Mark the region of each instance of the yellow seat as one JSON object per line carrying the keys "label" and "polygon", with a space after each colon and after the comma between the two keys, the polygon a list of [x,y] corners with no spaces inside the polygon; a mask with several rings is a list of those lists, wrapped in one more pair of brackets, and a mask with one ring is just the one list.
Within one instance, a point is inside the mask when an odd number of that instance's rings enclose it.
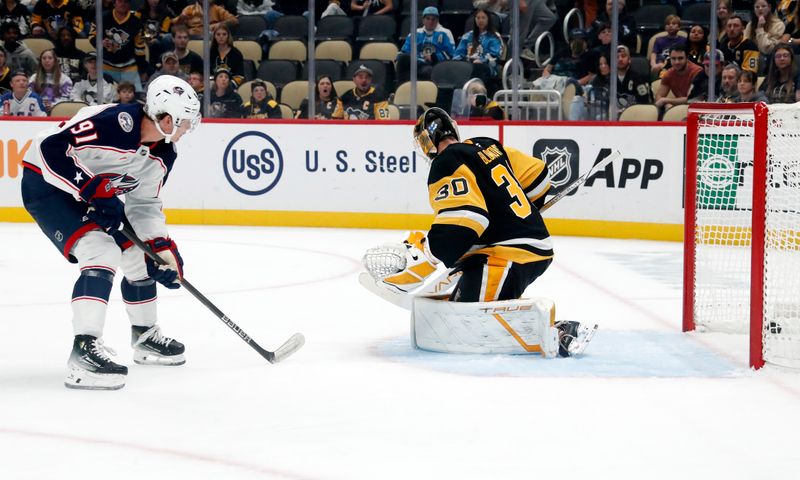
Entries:
{"label": "yellow seat", "polygon": [[234,45],[242,54],[244,59],[253,61],[257,69],[262,58],[262,54],[263,52],[261,46],[258,42],[251,40],[238,40],[234,41]]}
{"label": "yellow seat", "polygon": [[662,117],[662,121],[682,122],[686,121],[688,113],[688,107],[687,103],[682,105],[676,105],[667,110]]}
{"label": "yellow seat", "polygon": [[293,81],[284,86],[281,93],[280,103],[286,104],[291,108],[295,110],[299,109],[303,99],[307,98],[309,81]]}
{"label": "yellow seat", "polygon": [[320,60],[325,59],[336,60],[342,62],[348,62],[352,61],[352,47],[348,42],[341,40],[328,40],[330,41],[325,41],[316,46],[315,53],[315,58]]}
{"label": "yellow seat", "polygon": [[394,43],[388,42],[372,42],[364,45],[361,49],[359,55],[359,59],[364,60],[378,60],[391,62],[395,61],[398,53],[398,48]]}
{"label": "yellow seat", "polygon": [[262,80],[257,79],[243,83],[239,88],[238,86],[237,92],[243,100],[243,101],[247,102],[251,98],[252,90],[252,83],[255,81],[260,81],[266,83],[267,92],[271,95],[273,99],[277,99],[277,90],[275,86],[270,82]]}
{"label": "yellow seat", "polygon": [[84,102],[74,101],[65,101],[54,105],[52,110],[49,115],[52,117],[61,117],[70,118],[74,116],[81,108],[88,106],[88,104]]}
{"label": "yellow seat", "polygon": [[95,47],[90,43],[89,39],[83,38],[76,38],[76,48],[86,53],[92,52],[96,51]]}
{"label": "yellow seat", "polygon": [[638,104],[627,107],[621,114],[619,120],[622,121],[644,121],[653,122],[658,120],[659,111],[655,105],[649,104]]}
{"label": "yellow seat", "polygon": [[334,90],[338,96],[342,96],[346,92],[351,90],[355,88],[355,83],[351,80],[341,80],[334,82],[333,87],[334,85]]}
{"label": "yellow seat", "polygon": [[33,53],[37,59],[38,59],[43,51],[50,49],[54,49],[54,43],[48,39],[44,38],[27,38],[22,41]]}
{"label": "yellow seat", "polygon": [[281,108],[282,119],[293,119],[294,117],[294,113],[292,109],[287,105],[283,103],[279,104],[280,110]]}
{"label": "yellow seat", "polygon": [[[428,104],[435,103],[438,92],[437,85],[430,81],[417,81],[417,105],[424,107]],[[410,105],[410,100],[411,82],[405,82],[396,89],[393,103],[396,105]]]}
{"label": "yellow seat", "polygon": [[300,62],[304,62],[307,57],[307,52],[305,44],[301,41],[297,40],[282,40],[272,44],[269,51],[268,58],[271,60],[283,59],[281,60],[291,60]]}

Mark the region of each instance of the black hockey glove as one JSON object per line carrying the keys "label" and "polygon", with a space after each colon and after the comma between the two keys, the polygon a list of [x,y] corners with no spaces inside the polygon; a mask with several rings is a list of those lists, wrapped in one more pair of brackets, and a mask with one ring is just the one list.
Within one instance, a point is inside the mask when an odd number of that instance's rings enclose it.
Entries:
{"label": "black hockey glove", "polygon": [[109,180],[101,176],[95,176],[88,181],[79,192],[80,197],[90,205],[87,214],[88,218],[109,233],[120,229],[125,215],[124,210],[124,203],[116,196],[117,190]]}

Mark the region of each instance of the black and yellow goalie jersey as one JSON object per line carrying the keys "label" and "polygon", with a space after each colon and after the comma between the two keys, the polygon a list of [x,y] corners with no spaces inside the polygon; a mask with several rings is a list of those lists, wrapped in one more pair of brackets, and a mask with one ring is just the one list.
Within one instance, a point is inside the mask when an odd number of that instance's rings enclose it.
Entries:
{"label": "black and yellow goalie jersey", "polygon": [[428,179],[430,203],[435,213],[435,218],[427,237],[432,254],[449,267],[468,256],[482,254],[523,264],[552,258],[553,252],[549,234],[538,209],[544,202],[544,198],[550,187],[549,175],[544,161],[502,145],[494,139],[480,137],[449,145],[432,163]]}

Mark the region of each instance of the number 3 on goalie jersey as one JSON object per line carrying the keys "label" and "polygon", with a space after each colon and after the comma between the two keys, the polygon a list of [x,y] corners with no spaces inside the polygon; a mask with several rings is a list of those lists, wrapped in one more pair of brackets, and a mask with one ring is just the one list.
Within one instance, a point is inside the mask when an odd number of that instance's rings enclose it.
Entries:
{"label": "number 3 on goalie jersey", "polygon": [[491,173],[492,178],[497,186],[501,188],[505,187],[513,201],[508,205],[518,217],[524,218],[531,214],[531,205],[528,201],[524,192],[517,181],[503,164],[499,164],[492,168]]}

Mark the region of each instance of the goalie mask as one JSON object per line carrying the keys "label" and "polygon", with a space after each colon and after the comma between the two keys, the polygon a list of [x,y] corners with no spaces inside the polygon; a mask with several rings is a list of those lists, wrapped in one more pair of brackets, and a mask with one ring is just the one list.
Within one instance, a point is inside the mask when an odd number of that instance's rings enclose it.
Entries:
{"label": "goalie mask", "polygon": [[[183,122],[190,122],[188,133],[196,129],[201,120],[199,99],[191,86],[182,79],[169,75],[162,75],[148,85],[145,109],[146,114],[155,122],[156,129],[164,136],[167,143],[171,142],[172,137]],[[173,121],[173,128],[171,132],[164,132],[159,123],[160,118],[165,114],[169,114]]]}
{"label": "goalie mask", "polygon": [[460,140],[456,122],[442,109],[437,107],[433,107],[425,111],[419,118],[414,127],[414,140],[417,147],[426,158],[430,161],[434,160],[438,153],[438,143],[447,137],[451,137],[458,141]]}

